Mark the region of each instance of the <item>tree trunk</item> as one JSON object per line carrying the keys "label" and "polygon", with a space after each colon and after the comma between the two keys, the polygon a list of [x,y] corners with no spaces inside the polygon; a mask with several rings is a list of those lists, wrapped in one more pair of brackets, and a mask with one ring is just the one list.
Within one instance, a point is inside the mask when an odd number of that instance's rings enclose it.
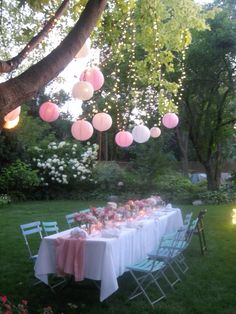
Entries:
{"label": "tree trunk", "polygon": [[177,139],[180,151],[181,156],[180,160],[181,162],[181,166],[183,174],[188,177],[188,148],[189,132],[185,130],[181,130],[178,126],[176,129],[176,131]]}
{"label": "tree trunk", "polygon": [[217,146],[216,152],[212,155],[211,159],[205,162],[202,162],[203,166],[204,166],[206,171],[207,179],[208,190],[213,190],[211,191],[218,190],[219,190],[221,182],[221,173],[222,159],[221,146],[219,143]]}
{"label": "tree trunk", "polygon": [[204,163],[203,166],[205,167],[207,178],[207,186],[208,190],[212,191],[219,190],[220,185],[220,181],[221,173],[217,168],[218,167],[215,167],[214,163],[210,162],[206,162],[208,163]]}
{"label": "tree trunk", "polygon": [[81,48],[96,25],[97,21],[104,10],[107,0],[89,0],[78,21],[70,32],[57,48],[54,49],[50,54],[18,76],[0,84],[0,121],[9,112],[33,97],[36,95],[37,91],[57,76],[70,62]]}

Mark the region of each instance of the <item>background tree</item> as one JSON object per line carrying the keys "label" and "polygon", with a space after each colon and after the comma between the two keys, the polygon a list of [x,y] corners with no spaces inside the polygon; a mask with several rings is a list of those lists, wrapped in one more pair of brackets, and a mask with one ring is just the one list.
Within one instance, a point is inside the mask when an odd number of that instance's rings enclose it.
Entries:
{"label": "background tree", "polygon": [[220,177],[222,164],[230,155],[233,136],[233,126],[236,120],[235,93],[235,73],[236,39],[235,34],[236,26],[235,19],[230,18],[232,13],[227,8],[217,14],[213,20],[209,20],[210,30],[193,33],[193,41],[190,47],[187,55],[186,66],[187,77],[184,88],[185,89],[183,106],[190,137],[198,159],[206,171],[209,190],[218,190],[220,183]]}

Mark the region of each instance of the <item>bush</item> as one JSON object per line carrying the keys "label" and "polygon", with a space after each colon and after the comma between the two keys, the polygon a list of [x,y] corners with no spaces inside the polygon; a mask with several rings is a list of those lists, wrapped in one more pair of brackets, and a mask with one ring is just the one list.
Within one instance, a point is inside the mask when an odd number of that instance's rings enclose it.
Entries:
{"label": "bush", "polygon": [[5,193],[9,195],[14,199],[20,199],[20,200],[24,199],[29,198],[30,193],[34,190],[34,188],[38,186],[40,182],[36,171],[31,169],[29,165],[19,160],[16,161],[9,166],[2,169],[0,176],[0,192]]}
{"label": "bush", "polygon": [[31,152],[32,160],[32,167],[38,171],[40,178],[40,186],[35,197],[38,199],[61,199],[65,198],[70,199],[76,199],[81,198],[85,192],[91,191],[94,187],[93,171],[97,158],[98,145],[88,142],[84,147],[81,143],[68,142],[62,141],[64,142],[54,142],[50,143],[46,146],[32,148]]}
{"label": "bush", "polygon": [[114,193],[122,189],[122,185],[124,182],[125,174],[125,170],[119,166],[116,162],[100,162],[95,166],[94,171],[94,179],[96,183],[97,190],[108,193]]}
{"label": "bush", "polygon": [[156,183],[156,191],[166,202],[189,203],[196,199],[201,192],[206,191],[206,183],[192,184],[190,179],[178,173],[174,173],[176,174],[158,176]]}
{"label": "bush", "polygon": [[0,197],[0,207],[7,204],[11,203],[11,198],[6,194],[1,194]]}
{"label": "bush", "polygon": [[218,191],[207,191],[200,194],[199,195],[199,199],[200,199],[206,204],[224,204],[234,202],[236,201],[236,191],[233,189],[225,187],[223,187]]}

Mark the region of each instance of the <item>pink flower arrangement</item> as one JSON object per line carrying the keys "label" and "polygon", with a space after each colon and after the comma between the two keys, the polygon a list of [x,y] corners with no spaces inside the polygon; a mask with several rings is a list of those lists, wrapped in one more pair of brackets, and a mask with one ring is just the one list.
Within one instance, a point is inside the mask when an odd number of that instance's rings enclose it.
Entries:
{"label": "pink flower arrangement", "polygon": [[76,213],[74,217],[75,221],[77,221],[79,223],[84,224],[82,223],[87,224],[93,224],[97,223],[97,219],[93,214],[92,212],[78,212],[80,213]]}

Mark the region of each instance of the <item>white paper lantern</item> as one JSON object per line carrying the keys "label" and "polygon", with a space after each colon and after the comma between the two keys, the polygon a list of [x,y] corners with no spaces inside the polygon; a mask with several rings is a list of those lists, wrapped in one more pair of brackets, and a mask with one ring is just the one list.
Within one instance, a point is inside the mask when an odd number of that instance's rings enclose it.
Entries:
{"label": "white paper lantern", "polygon": [[94,90],[92,84],[88,82],[84,81],[78,81],[73,87],[72,92],[72,96],[75,98],[85,101],[91,99],[93,96]]}
{"label": "white paper lantern", "polygon": [[132,131],[133,138],[135,142],[139,143],[143,143],[149,140],[150,136],[150,131],[147,126],[142,125],[138,125],[140,126],[135,126],[133,130]]}
{"label": "white paper lantern", "polygon": [[89,38],[88,38],[82,47],[76,55],[75,57],[76,59],[81,58],[87,57],[88,56],[90,52],[90,48],[91,42]]}
{"label": "white paper lantern", "polygon": [[156,127],[152,127],[150,130],[150,134],[152,138],[156,138],[160,136],[161,134],[161,132],[160,128]]}

